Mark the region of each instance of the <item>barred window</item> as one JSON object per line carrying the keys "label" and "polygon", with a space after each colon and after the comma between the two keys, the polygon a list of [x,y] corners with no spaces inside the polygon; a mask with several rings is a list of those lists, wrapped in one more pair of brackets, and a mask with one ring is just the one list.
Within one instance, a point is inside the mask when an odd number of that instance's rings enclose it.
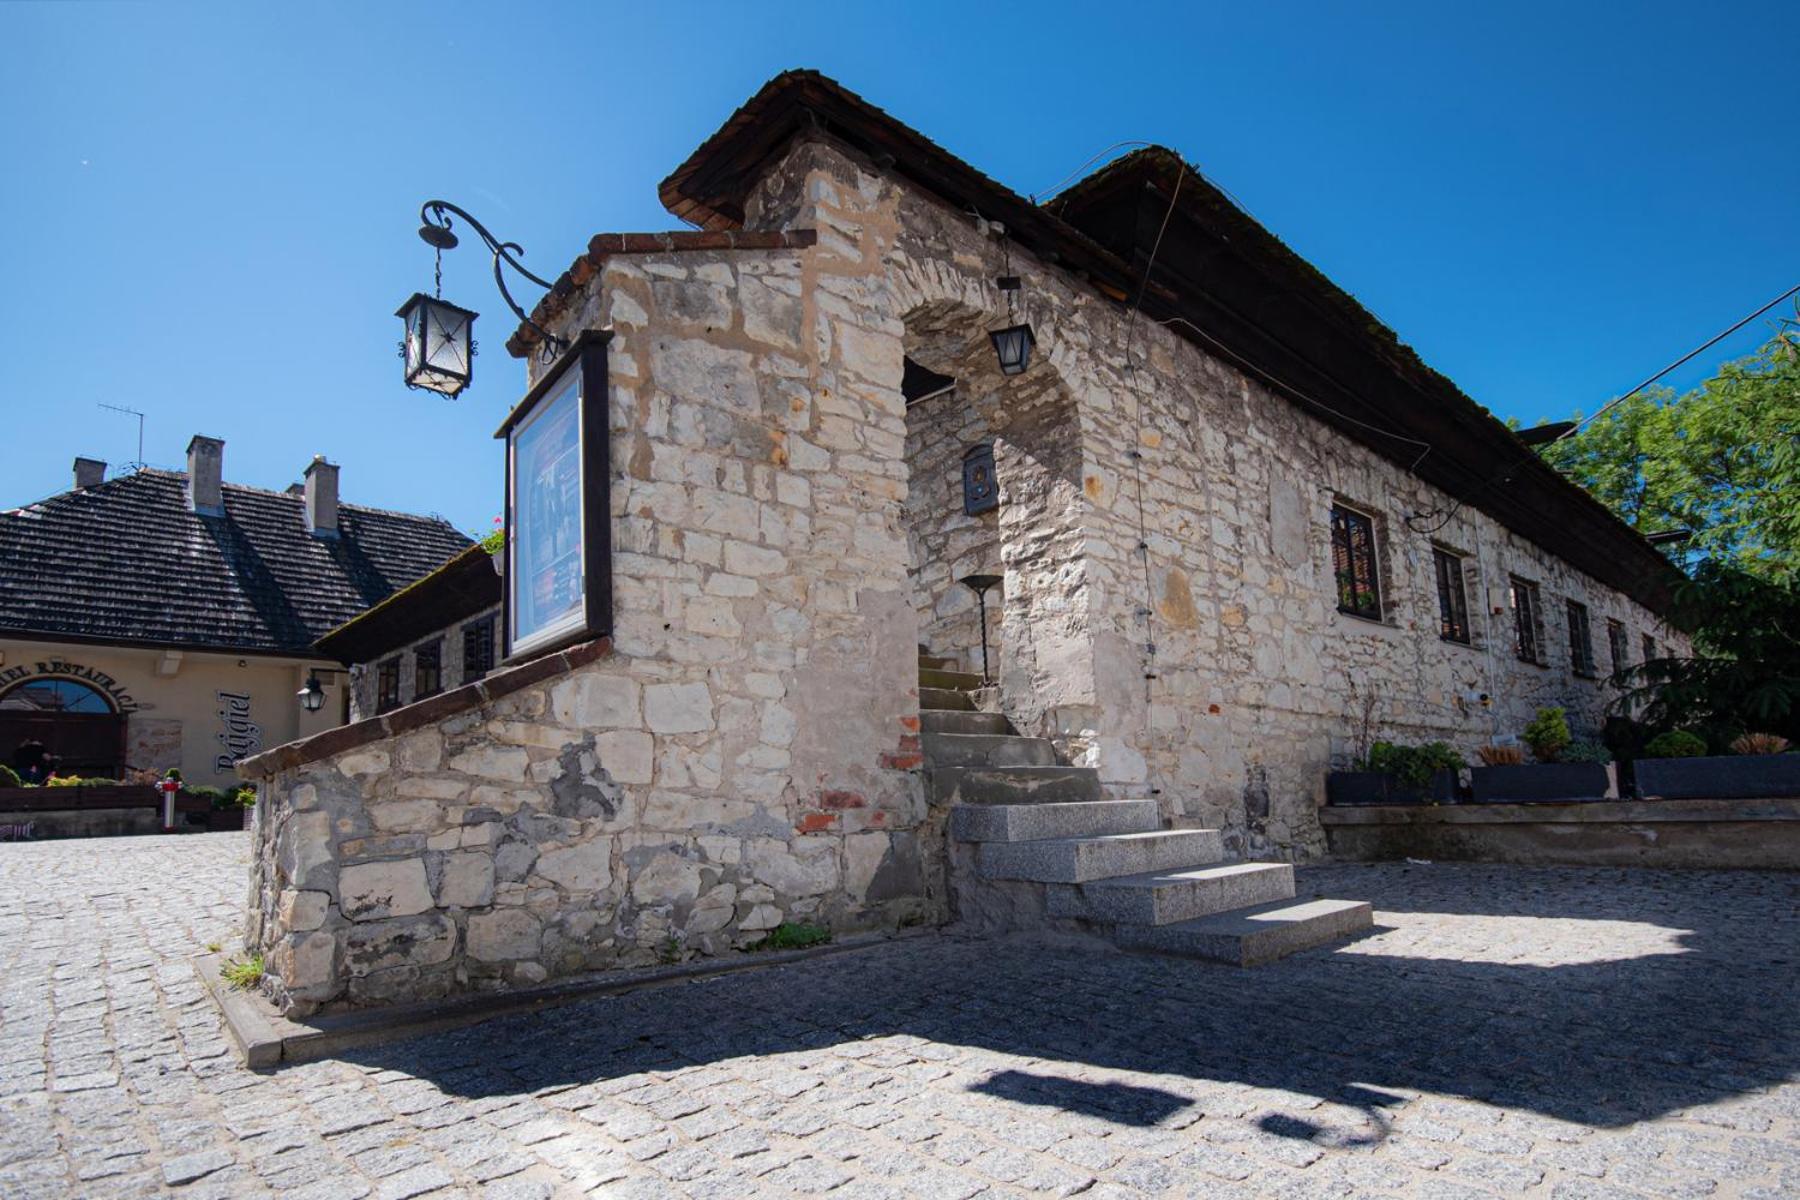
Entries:
{"label": "barred window", "polygon": [[440,640],[417,647],[414,652],[415,660],[415,680],[414,701],[437,694],[442,688],[442,644]]}
{"label": "barred window", "polygon": [[1657,649],[1655,640],[1650,634],[1643,634],[1642,639],[1643,662],[1648,663],[1657,657]]}
{"label": "barred window", "polygon": [[1467,645],[1471,640],[1462,557],[1437,547],[1432,550],[1440,610],[1440,638]]}
{"label": "barred window", "polygon": [[1589,612],[1586,606],[1574,600],[1566,600],[1566,609],[1572,670],[1579,676],[1594,677],[1596,670],[1592,644]]}
{"label": "barred window", "polygon": [[1629,643],[1625,625],[1616,619],[1609,619],[1607,623],[1609,647],[1612,671],[1617,674],[1625,670],[1628,666]]}
{"label": "barred window", "polygon": [[494,617],[490,615],[463,625],[463,683],[480,680],[494,668]]}
{"label": "barred window", "polygon": [[1511,580],[1511,592],[1515,621],[1515,646],[1517,657],[1522,661],[1542,665],[1544,661],[1542,619],[1538,585],[1515,576]]}
{"label": "barred window", "polygon": [[385,713],[400,706],[400,662],[398,657],[393,657],[380,663],[377,668],[376,713]]}
{"label": "barred window", "polygon": [[1332,551],[1339,612],[1375,620],[1382,617],[1373,518],[1360,512],[1334,505],[1331,512]]}

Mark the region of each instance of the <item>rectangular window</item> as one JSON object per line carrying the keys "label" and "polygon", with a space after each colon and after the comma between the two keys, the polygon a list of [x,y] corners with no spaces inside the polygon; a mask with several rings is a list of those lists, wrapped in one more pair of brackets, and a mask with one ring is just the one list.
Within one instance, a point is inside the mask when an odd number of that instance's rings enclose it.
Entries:
{"label": "rectangular window", "polygon": [[1566,601],[1567,620],[1572,670],[1579,676],[1592,678],[1596,673],[1596,669],[1592,644],[1589,612],[1586,606],[1572,599]]}
{"label": "rectangular window", "polygon": [[1332,551],[1339,612],[1379,621],[1382,615],[1375,545],[1374,519],[1357,511],[1334,505],[1331,514]]}
{"label": "rectangular window", "polygon": [[1440,610],[1440,637],[1444,640],[1470,645],[1471,639],[1462,557],[1434,546],[1433,555]]}
{"label": "rectangular window", "polygon": [[1607,625],[1609,647],[1612,671],[1617,674],[1625,670],[1628,666],[1629,645],[1627,632],[1623,622],[1609,618]]}
{"label": "rectangular window", "polygon": [[494,668],[494,617],[488,616],[463,625],[463,680],[464,684],[481,679]]}
{"label": "rectangular window", "polygon": [[442,641],[435,641],[427,645],[418,646],[415,650],[415,680],[414,701],[437,694],[442,688]]}
{"label": "rectangular window", "polygon": [[376,707],[377,713],[385,713],[400,706],[400,660],[396,657],[381,662],[377,668]]}
{"label": "rectangular window", "polygon": [[1648,634],[1643,634],[1642,639],[1643,661],[1647,663],[1657,658],[1657,647],[1654,638]]}
{"label": "rectangular window", "polygon": [[1515,576],[1511,580],[1511,593],[1515,619],[1515,646],[1517,657],[1522,661],[1542,665],[1544,661],[1541,610],[1538,585]]}

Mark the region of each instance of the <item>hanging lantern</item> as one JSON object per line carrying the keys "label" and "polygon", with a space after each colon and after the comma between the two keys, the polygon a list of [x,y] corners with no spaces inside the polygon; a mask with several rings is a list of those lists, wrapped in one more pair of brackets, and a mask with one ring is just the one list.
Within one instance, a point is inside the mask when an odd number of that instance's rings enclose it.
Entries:
{"label": "hanging lantern", "polygon": [[404,321],[405,335],[401,350],[405,365],[404,377],[408,387],[434,391],[453,398],[472,381],[472,359],[476,351],[471,330],[476,313],[422,293],[416,293],[396,312]]}
{"label": "hanging lantern", "polygon": [[306,713],[314,713],[320,711],[326,699],[324,690],[316,673],[310,673],[305,685],[296,695]]}
{"label": "hanging lantern", "polygon": [[1030,324],[1018,324],[994,331],[990,335],[1002,373],[1009,376],[1021,374],[1028,368],[1032,349],[1035,344],[1035,338]]}

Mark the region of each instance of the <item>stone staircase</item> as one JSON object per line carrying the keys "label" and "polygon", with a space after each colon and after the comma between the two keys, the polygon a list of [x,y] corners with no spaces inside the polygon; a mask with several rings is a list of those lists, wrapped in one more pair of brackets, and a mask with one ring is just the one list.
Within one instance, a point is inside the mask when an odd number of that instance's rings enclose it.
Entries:
{"label": "stone staircase", "polygon": [[1096,769],[1060,764],[1051,741],[1018,735],[1003,714],[979,711],[972,694],[982,685],[980,675],[955,670],[920,647],[921,728],[929,799],[948,808],[952,883],[962,920],[977,927],[1028,925],[1099,933],[1125,948],[1206,958],[1244,966],[1265,963],[1372,926],[1368,902],[1296,899],[1292,865],[1228,860],[1219,830],[1163,830],[1156,800],[1104,798]]}

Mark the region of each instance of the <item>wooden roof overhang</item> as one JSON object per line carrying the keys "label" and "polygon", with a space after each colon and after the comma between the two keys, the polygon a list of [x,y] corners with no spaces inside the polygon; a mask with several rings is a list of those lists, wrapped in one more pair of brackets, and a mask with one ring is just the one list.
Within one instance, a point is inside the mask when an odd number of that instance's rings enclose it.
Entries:
{"label": "wooden roof overhang", "polygon": [[[1118,303],[1126,303],[1143,291],[1141,318],[1163,323],[1213,356],[1228,361],[1322,421],[1596,579],[1663,613],[1680,573],[1649,543],[1576,484],[1564,478],[1475,401],[1420,360],[1385,324],[1276,238],[1171,150],[1155,147],[1124,156],[1041,207],[1004,187],[830,79],[813,71],[789,71],[770,81],[660,185],[661,199],[673,214],[710,230],[737,229],[750,191],[795,143],[814,138],[833,141],[954,208],[1004,223],[1012,240]],[[1144,274],[1165,217],[1169,220],[1148,286]],[[1418,524],[1428,531],[1438,519],[1427,515]]]}
{"label": "wooden roof overhang", "polygon": [[372,662],[500,603],[502,596],[501,581],[489,552],[477,542],[448,560],[444,565],[319,638],[314,647],[319,653],[347,665]]}

